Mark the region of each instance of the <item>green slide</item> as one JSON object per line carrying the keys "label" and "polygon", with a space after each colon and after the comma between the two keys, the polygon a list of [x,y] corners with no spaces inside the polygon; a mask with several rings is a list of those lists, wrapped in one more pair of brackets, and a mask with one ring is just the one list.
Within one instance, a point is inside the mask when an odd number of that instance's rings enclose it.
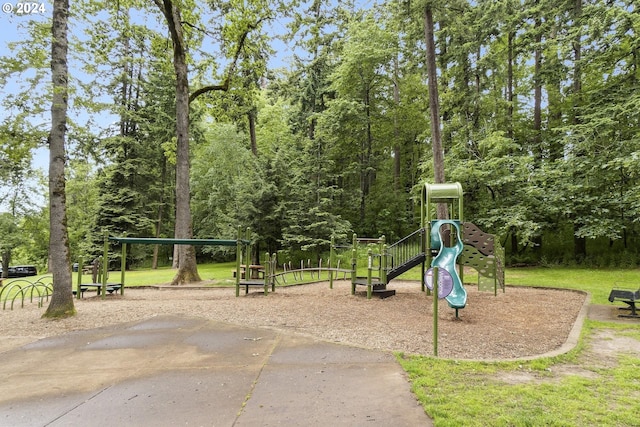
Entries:
{"label": "green slide", "polygon": [[[431,248],[439,251],[432,261],[431,266],[446,270],[452,276],[453,286],[451,292],[445,297],[450,307],[456,309],[456,317],[457,315],[457,310],[466,307],[467,293],[463,286],[456,268],[456,262],[459,255],[463,252],[464,244],[460,235],[460,222],[451,220],[438,220],[432,221],[431,234]],[[454,246],[448,247],[442,243],[443,237],[441,233],[441,225],[450,224],[456,231],[456,240]]]}

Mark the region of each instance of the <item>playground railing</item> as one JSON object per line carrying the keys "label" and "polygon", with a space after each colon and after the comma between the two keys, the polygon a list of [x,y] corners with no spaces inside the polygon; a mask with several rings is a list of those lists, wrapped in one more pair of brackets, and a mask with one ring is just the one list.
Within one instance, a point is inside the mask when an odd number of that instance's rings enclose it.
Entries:
{"label": "playground railing", "polygon": [[290,262],[282,264],[283,269],[280,273],[274,271],[272,275],[277,285],[287,285],[288,278],[292,278],[292,282],[304,282],[307,280],[313,281],[318,280],[322,280],[322,273],[327,272],[327,280],[332,280],[333,278],[337,278],[341,272],[343,276],[343,280],[346,279],[346,275],[351,273],[351,270],[340,268],[341,259],[338,259],[335,267],[331,267],[329,261],[325,262],[323,259],[319,259],[318,266],[312,266],[311,261],[300,261],[300,267],[297,268]]}
{"label": "playground railing", "polygon": [[387,268],[390,270],[394,270],[408,263],[417,257],[425,253],[424,243],[425,233],[425,229],[419,229],[395,243],[387,247]]}

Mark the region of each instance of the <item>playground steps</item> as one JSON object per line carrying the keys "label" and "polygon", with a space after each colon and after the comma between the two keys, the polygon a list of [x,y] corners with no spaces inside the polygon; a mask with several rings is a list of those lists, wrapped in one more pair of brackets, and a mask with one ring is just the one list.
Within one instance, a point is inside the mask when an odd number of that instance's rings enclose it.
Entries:
{"label": "playground steps", "polygon": [[[396,291],[393,289],[386,289],[387,284],[379,282],[377,278],[371,282],[372,288],[372,294],[382,299],[395,295]],[[367,278],[360,277],[355,280],[354,284],[360,286],[368,286]]]}
{"label": "playground steps", "polygon": [[426,255],[423,253],[419,253],[404,263],[391,269],[387,271],[387,280],[390,281],[413,268],[423,263],[426,259]]}
{"label": "playground steps", "polygon": [[381,289],[377,289],[374,287],[372,294],[379,297],[381,299],[387,298],[388,297],[393,296],[397,293],[395,289],[385,289],[387,288]]}
{"label": "playground steps", "polygon": [[[259,280],[241,280],[238,284],[240,288],[243,287],[245,288],[245,295],[248,294],[250,285],[251,286],[260,287],[267,289],[268,289],[269,285],[265,286],[265,282],[264,278]],[[271,283],[272,292],[275,291],[275,282]]]}

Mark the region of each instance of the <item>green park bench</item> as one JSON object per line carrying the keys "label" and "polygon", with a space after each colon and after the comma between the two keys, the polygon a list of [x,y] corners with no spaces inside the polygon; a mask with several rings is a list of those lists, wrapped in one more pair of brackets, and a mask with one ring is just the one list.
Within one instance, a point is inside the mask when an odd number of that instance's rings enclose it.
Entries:
{"label": "green park bench", "polygon": [[608,300],[613,303],[617,301],[627,304],[627,307],[622,307],[619,309],[630,310],[630,314],[619,314],[619,317],[640,318],[640,314],[638,316],[636,302],[640,301],[640,289],[636,290],[637,291],[626,289],[615,289],[615,288],[611,290]]}

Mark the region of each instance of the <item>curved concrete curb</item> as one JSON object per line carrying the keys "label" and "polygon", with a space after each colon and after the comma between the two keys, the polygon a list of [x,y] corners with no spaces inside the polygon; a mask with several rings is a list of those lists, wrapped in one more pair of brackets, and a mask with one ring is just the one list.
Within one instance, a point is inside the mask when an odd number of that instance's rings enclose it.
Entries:
{"label": "curved concrete curb", "polygon": [[567,290],[570,291],[585,294],[585,301],[564,344],[559,348],[543,354],[542,355],[525,358],[520,360],[532,360],[541,358],[554,357],[569,352],[575,348],[579,341],[585,319],[587,318],[591,299],[591,295],[589,292],[576,290]]}
{"label": "curved concrete curb", "polygon": [[559,348],[540,354],[515,358],[493,359],[461,359],[461,361],[470,361],[494,363],[499,362],[504,362],[525,361],[558,356],[559,355],[564,354],[574,349],[579,341],[584,321],[588,316],[591,297],[590,293],[585,291],[562,288],[538,287],[532,286],[528,286],[529,288],[542,289],[550,289],[557,290],[580,293],[585,295],[585,299],[573,325],[564,343]]}

